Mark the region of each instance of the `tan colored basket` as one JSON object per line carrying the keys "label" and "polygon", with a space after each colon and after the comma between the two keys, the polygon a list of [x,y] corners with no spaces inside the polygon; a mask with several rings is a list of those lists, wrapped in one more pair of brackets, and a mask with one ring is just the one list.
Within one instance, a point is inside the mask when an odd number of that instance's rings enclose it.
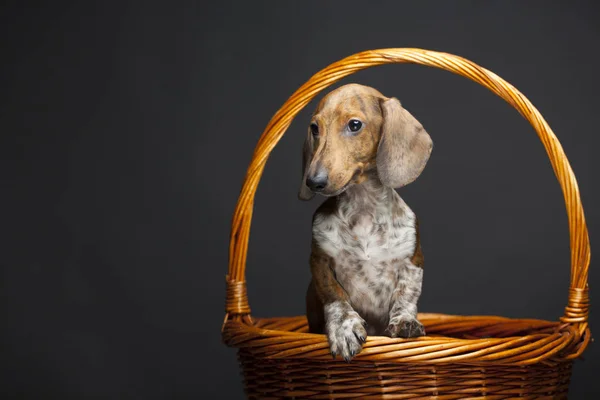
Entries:
{"label": "tan colored basket", "polygon": [[[493,73],[463,58],[449,54],[418,49],[382,49],[359,53],[332,64],[315,75],[292,95],[273,117],[259,140],[244,182],[232,222],[225,322],[222,331],[224,343],[239,349],[239,360],[243,369],[246,392],[249,398],[339,399],[344,398],[419,399],[423,398],[450,399],[566,398],[570,379],[572,362],[584,351],[591,337],[587,322],[589,305],[587,280],[590,255],[588,234],[576,179],[558,140],[536,108],[514,87]],[[477,82],[505,100],[530,122],[544,145],[563,192],[569,221],[571,257],[571,281],[565,313],[559,322],[517,319],[489,316],[453,316],[437,314],[418,314],[429,335],[414,339],[395,339],[384,337],[369,337],[362,352],[348,364],[341,360],[332,360],[325,335],[309,334],[305,317],[259,319],[251,317],[246,292],[245,267],[254,196],[268,156],[299,111],[324,88],[361,69],[389,63],[413,63],[445,69]]]}

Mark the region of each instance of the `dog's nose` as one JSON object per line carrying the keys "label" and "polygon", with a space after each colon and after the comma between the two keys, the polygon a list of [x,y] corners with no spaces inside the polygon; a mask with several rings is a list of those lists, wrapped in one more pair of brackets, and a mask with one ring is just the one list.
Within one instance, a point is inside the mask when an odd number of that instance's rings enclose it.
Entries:
{"label": "dog's nose", "polygon": [[328,183],[328,177],[327,172],[323,169],[318,169],[314,175],[307,177],[306,184],[312,192],[320,192],[325,189]]}

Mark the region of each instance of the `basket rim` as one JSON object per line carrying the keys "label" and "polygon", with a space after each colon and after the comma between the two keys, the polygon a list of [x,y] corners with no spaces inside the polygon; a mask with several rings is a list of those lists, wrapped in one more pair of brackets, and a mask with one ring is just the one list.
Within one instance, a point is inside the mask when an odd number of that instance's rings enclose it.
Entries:
{"label": "basket rim", "polygon": [[[473,315],[469,316],[434,313],[419,313],[419,318],[428,329],[436,319],[437,325],[448,326],[459,322],[466,325],[476,322],[487,322],[481,326],[501,326],[506,330],[507,324],[530,325],[531,329],[540,331],[532,334],[494,337],[462,338],[438,334],[430,334],[421,337],[407,339],[382,336],[369,336],[360,353],[353,358],[358,362],[446,364],[450,363],[471,364],[484,364],[525,366],[549,360],[564,361],[579,357],[587,345],[591,337],[589,329],[585,331],[582,338],[573,325],[532,318],[512,318],[490,315]],[[326,335],[320,334],[268,327],[278,323],[298,329],[307,325],[306,316],[256,318],[247,316],[247,318],[226,321],[223,327],[223,340],[228,346],[250,351],[253,356],[276,360],[289,359],[309,359],[313,361],[331,361]],[[574,346],[578,349],[574,353],[569,350]]]}

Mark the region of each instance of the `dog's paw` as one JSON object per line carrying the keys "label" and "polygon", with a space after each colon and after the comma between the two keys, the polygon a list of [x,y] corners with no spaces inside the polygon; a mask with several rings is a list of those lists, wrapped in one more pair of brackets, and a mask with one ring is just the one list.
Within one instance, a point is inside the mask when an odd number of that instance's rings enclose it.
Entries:
{"label": "dog's paw", "polygon": [[412,338],[426,335],[425,334],[425,330],[422,324],[414,317],[396,317],[391,319],[387,329],[386,330],[390,337],[394,338],[398,337],[405,338]]}
{"label": "dog's paw", "polygon": [[367,339],[366,322],[354,311],[349,311],[340,316],[332,319],[327,322],[327,335],[332,356],[335,358],[339,354],[347,363],[357,354],[362,350],[362,345]]}

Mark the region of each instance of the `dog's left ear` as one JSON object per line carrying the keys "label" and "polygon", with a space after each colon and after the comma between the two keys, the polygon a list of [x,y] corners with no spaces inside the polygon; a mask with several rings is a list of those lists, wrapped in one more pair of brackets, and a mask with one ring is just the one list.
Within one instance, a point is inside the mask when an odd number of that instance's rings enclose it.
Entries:
{"label": "dog's left ear", "polygon": [[433,145],[432,140],[421,124],[406,110],[402,106],[396,98],[389,98],[380,100],[383,119],[381,135],[376,158],[377,169],[379,177],[383,184],[392,188],[398,188],[413,182],[422,172],[430,156]]}
{"label": "dog's left ear", "polygon": [[315,194],[310,190],[306,184],[307,176],[308,169],[312,160],[313,154],[313,141],[310,129],[306,138],[303,146],[302,163],[302,179],[298,196],[299,199],[307,201],[313,198]]}

